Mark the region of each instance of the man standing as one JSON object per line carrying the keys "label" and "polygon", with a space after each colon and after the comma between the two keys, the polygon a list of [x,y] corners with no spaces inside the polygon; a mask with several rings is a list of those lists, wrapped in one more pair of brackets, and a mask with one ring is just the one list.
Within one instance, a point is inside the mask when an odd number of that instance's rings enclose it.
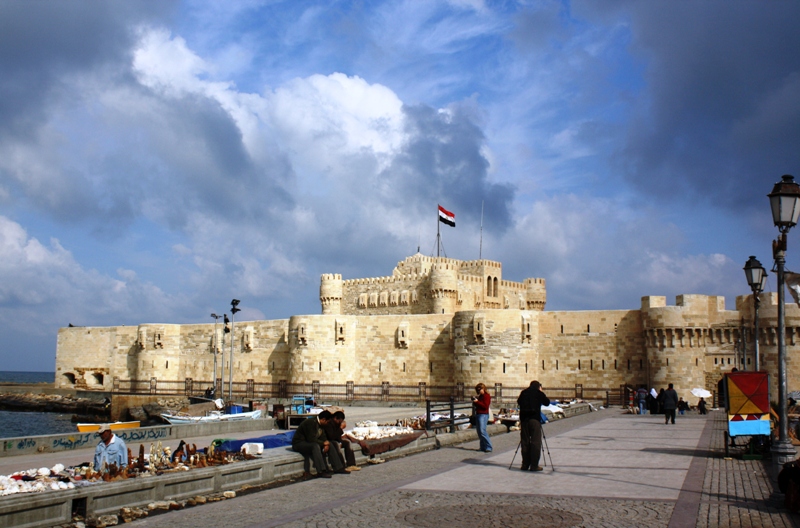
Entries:
{"label": "man standing", "polygon": [[[346,427],[345,416],[344,412],[340,411],[335,411],[332,416],[332,420],[327,423],[323,428],[327,438],[331,443],[332,450],[336,450],[336,455],[340,461],[343,457],[347,471],[358,471],[361,469],[356,465],[354,451],[351,446],[351,442],[343,438],[343,431]],[[344,458],[342,455],[342,451],[344,451]]]}
{"label": "man standing", "polygon": [[663,394],[662,404],[663,406],[663,411],[665,415],[665,424],[670,423],[675,424],[676,410],[679,399],[677,393],[674,389],[672,383],[669,383],[668,388]]}
{"label": "man standing", "polygon": [[532,381],[527,389],[523,390],[517,400],[520,410],[520,420],[522,463],[521,471],[543,471],[542,467],[538,465],[542,448],[541,405],[550,405],[550,401],[540,389],[541,385],[538,381]]}
{"label": "man standing", "polygon": [[115,464],[118,470],[128,465],[128,455],[127,448],[123,440],[115,435],[111,430],[109,424],[102,424],[98,432],[101,440],[97,445],[94,458],[94,465],[95,471],[102,472],[107,472],[112,464]]}

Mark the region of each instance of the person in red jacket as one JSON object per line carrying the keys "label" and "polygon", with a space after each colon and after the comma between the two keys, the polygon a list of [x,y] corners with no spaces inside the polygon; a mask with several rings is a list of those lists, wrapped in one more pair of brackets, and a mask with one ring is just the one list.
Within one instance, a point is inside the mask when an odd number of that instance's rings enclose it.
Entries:
{"label": "person in red jacket", "polygon": [[486,390],[485,384],[479,382],[475,388],[477,395],[471,398],[475,407],[477,430],[480,446],[480,451],[490,453],[493,448],[487,431],[487,427],[491,402],[491,396]]}

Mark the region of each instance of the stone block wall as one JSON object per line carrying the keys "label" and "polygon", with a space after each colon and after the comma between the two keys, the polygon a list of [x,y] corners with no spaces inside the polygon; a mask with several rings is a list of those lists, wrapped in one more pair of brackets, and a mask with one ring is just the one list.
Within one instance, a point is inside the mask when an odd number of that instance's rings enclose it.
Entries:
{"label": "stone block wall", "polygon": [[457,312],[453,318],[454,340],[454,381],[463,383],[469,387],[481,382],[489,386],[500,383],[505,386],[516,387],[527,386],[536,370],[539,355],[538,348],[538,313],[519,310],[480,310]]}
{"label": "stone block wall", "polygon": [[541,347],[540,362],[537,366],[540,370],[539,379],[543,384],[551,386],[567,386],[578,382],[588,387],[617,387],[623,384],[634,385],[647,382],[648,367],[643,347],[641,315],[639,311],[611,311],[541,312],[539,329]]}
{"label": "stone block wall", "polygon": [[111,383],[111,378],[116,367],[112,351],[116,348],[117,334],[117,327],[69,327],[59,329],[57,340],[57,349],[55,383],[56,387],[87,389],[107,389]]}
{"label": "stone block wall", "polygon": [[402,385],[415,385],[420,382],[433,383],[435,379],[441,383],[452,383],[452,347],[449,328],[451,316],[433,315],[344,316],[316,315],[292,317],[289,324],[290,344],[290,381],[300,383],[309,383],[316,380],[326,383],[343,384],[350,380],[360,384],[378,385],[385,381]]}

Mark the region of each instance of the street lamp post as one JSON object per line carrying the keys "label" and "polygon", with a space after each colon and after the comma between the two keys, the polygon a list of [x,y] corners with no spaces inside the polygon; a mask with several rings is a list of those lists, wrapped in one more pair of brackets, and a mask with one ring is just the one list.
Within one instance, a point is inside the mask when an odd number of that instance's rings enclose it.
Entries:
{"label": "street lamp post", "polygon": [[785,463],[794,461],[796,457],[796,452],[789,439],[788,434],[787,384],[786,363],[785,304],[785,280],[784,276],[785,256],[787,246],[786,235],[790,228],[797,224],[800,213],[800,187],[791,175],[783,175],[781,181],[775,184],[772,191],[769,195],[774,224],[779,230],[779,237],[773,241],[773,255],[776,266],[777,278],[778,326],[777,330],[778,338],[778,383],[779,399],[778,403],[779,419],[779,438],[772,448],[774,455],[774,463],[780,468]]}
{"label": "street lamp post", "polygon": [[235,315],[238,311],[242,311],[237,307],[240,301],[234,298],[231,302],[232,309],[231,307],[231,346],[230,350],[229,373],[229,401],[232,402],[232,389],[233,367],[233,356],[234,346],[235,338],[234,340]]}
{"label": "street lamp post", "polygon": [[759,318],[760,294],[764,291],[766,283],[767,272],[755,256],[751,256],[746,263],[744,269],[747,281],[753,293],[754,307],[754,370],[759,372],[760,368],[759,339]]}
{"label": "street lamp post", "polygon": [[213,350],[214,358],[214,364],[213,379],[212,383],[216,393],[217,367],[217,355],[218,351],[217,332],[217,323],[219,318],[222,317],[212,312],[211,317],[215,319],[214,334],[212,341]]}

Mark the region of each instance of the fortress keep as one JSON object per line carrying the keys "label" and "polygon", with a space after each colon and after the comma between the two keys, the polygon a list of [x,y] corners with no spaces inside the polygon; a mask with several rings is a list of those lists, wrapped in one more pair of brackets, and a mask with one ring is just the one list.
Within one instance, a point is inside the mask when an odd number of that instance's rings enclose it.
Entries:
{"label": "fortress keep", "polygon": [[[722,296],[679,295],[674,306],[667,306],[665,297],[643,296],[639,310],[545,311],[546,285],[543,278],[528,278],[521,282],[503,280],[501,263],[488,260],[467,261],[416,254],[398,263],[390,276],[344,280],[337,274],[322,274],[320,288],[321,315],[296,315],[287,319],[236,322],[233,367],[234,381],[309,383],[362,384],[439,385],[487,383],[519,388],[538,378],[545,387],[568,387],[580,383],[587,387],[647,386],[660,388],[673,381],[682,397],[694,402],[688,391],[695,386],[713,390],[722,374],[734,367],[743,368],[739,342],[745,334],[748,352],[753,350],[753,295],[736,297],[736,310],[726,310]],[[209,324],[143,324],[136,327],[72,327],[59,329],[56,359],[56,386],[111,390],[113,377],[126,380],[211,380],[214,362],[213,344],[223,342],[222,328]],[[762,369],[777,373],[777,293],[764,293],[761,297],[759,337]],[[788,388],[793,391],[800,367],[796,354],[800,341],[800,311],[795,305],[786,305]],[[227,378],[229,370],[227,347],[224,357]],[[745,368],[753,369],[751,352]],[[771,388],[773,399],[777,399],[775,382]]]}

